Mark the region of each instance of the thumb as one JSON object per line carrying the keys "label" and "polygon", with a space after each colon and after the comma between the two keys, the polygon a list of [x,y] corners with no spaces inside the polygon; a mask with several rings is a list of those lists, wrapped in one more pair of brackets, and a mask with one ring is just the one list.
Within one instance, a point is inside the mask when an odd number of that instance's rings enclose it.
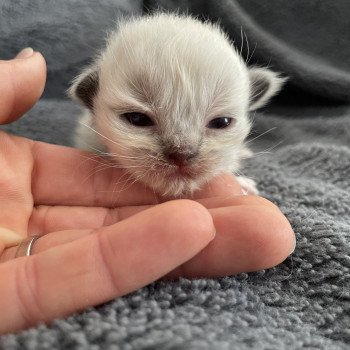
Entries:
{"label": "thumb", "polygon": [[30,48],[26,48],[19,53],[14,60],[0,61],[0,124],[4,124],[9,123],[17,119],[34,105],[41,95],[44,89],[46,78],[46,64],[43,56],[39,53],[34,51]]}

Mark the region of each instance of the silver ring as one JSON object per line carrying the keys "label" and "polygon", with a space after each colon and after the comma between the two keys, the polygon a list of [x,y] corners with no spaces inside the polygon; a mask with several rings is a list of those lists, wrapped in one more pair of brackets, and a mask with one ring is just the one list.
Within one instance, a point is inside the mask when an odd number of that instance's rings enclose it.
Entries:
{"label": "silver ring", "polygon": [[22,241],[19,245],[17,249],[15,257],[30,256],[34,243],[40,236],[39,235],[36,235],[29,237]]}

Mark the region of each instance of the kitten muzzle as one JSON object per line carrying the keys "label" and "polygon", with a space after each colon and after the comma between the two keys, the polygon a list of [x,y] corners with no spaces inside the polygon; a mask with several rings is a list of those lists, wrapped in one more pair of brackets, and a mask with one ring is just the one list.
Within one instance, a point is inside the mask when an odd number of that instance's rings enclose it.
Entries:
{"label": "kitten muzzle", "polygon": [[191,164],[197,156],[198,155],[198,151],[195,152],[191,151],[189,152],[177,150],[179,151],[169,150],[164,152],[164,155],[166,159],[170,164],[175,165],[179,167],[182,167]]}

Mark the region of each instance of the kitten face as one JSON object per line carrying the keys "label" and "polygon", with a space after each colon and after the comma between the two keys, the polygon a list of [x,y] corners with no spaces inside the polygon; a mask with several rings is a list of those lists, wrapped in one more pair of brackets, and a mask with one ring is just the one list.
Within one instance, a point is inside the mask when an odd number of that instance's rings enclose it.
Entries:
{"label": "kitten face", "polygon": [[[141,181],[162,195],[177,196],[188,195],[216,175],[226,171],[237,171],[244,148],[243,143],[250,130],[248,111],[254,103],[259,107],[278,87],[278,77],[273,73],[257,69],[249,71],[226,37],[219,28],[210,24],[204,24],[192,18],[172,15],[160,14],[153,16],[125,22],[110,38],[106,49],[94,65],[77,78],[71,90],[91,111],[91,126],[100,135],[100,142],[113,154],[114,160],[128,172],[134,180]],[[266,74],[272,74],[269,80]]]}

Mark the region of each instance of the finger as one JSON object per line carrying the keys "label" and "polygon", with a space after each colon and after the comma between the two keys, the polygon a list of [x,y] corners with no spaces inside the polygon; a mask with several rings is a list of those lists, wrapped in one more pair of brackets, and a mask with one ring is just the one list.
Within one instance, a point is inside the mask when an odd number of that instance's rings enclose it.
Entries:
{"label": "finger", "polygon": [[[42,205],[34,208],[28,225],[28,231],[30,235],[45,234],[50,232],[84,228],[89,229],[93,229],[114,224],[153,206],[149,205],[129,206],[113,208],[97,207],[85,207],[77,206],[73,207],[67,206],[48,206]],[[249,204],[251,196],[242,196],[231,196],[207,198],[198,199],[197,202],[209,209],[223,207],[229,207]],[[255,204],[265,205],[277,208],[274,204],[264,198],[256,196]]]}
{"label": "finger", "polygon": [[[47,206],[42,205],[34,208],[28,224],[28,235],[41,235],[42,237],[36,242],[34,252],[35,253],[41,252],[61,244],[67,243],[85,236],[88,231],[81,230],[84,229],[96,229],[114,224],[147,209],[151,208],[153,205],[119,207],[110,209],[102,207],[89,207]],[[197,201],[207,208],[212,208],[239,205],[243,204],[241,198],[237,196],[236,197],[224,198],[219,197],[202,199]],[[16,256],[17,246],[7,248],[4,253],[0,255],[0,263],[12,259]],[[62,235],[62,231],[67,231],[63,234]]]}
{"label": "finger", "polygon": [[207,198],[201,198],[197,200],[197,201],[208,209],[237,206],[242,205],[258,205],[267,206],[279,212],[280,212],[279,208],[274,204],[270,201],[260,196],[254,195],[243,195],[237,196],[230,196]]}
{"label": "finger", "polygon": [[[294,234],[287,220],[273,203],[261,197],[255,196],[236,196],[234,197],[219,197],[202,199],[198,201],[207,208],[213,209],[209,211],[213,216],[215,224],[219,224],[216,239],[204,250],[199,254],[205,257],[194,257],[195,266],[200,269],[194,272],[190,261],[169,275],[171,276],[198,277],[221,276],[256,270],[273,266],[285,259],[293,249],[295,242]],[[148,206],[138,206],[109,210],[99,208],[102,210],[99,222],[94,222],[97,226],[122,220],[150,207]],[[70,240],[76,239],[81,236],[76,233],[69,237],[56,234],[56,236],[49,235],[37,242],[36,247],[38,252],[48,249],[54,245],[64,243]],[[92,225],[91,221],[83,223],[85,217],[90,215],[83,214],[86,208],[81,208],[81,213],[76,212],[79,224]],[[57,224],[67,214],[63,214],[67,208],[61,208],[61,219],[58,212],[51,212],[58,217],[52,216],[48,221],[57,219]],[[210,245],[215,247],[210,254],[205,252],[210,250]],[[226,262],[219,257],[226,256]],[[75,223],[67,223],[67,227],[73,225]],[[11,257],[15,254],[13,249]],[[244,257],[240,259],[239,254]]]}
{"label": "finger", "polygon": [[216,177],[208,183],[203,186],[200,190],[195,193],[194,197],[196,200],[204,198],[221,197],[230,197],[240,195],[242,195],[241,187],[239,183],[236,178],[232,174],[225,173]]}
{"label": "finger", "polygon": [[[110,209],[102,207],[39,206],[34,208],[28,224],[28,235],[44,235],[35,245],[35,252],[41,252],[57,245],[72,241],[82,237],[82,231],[78,229],[95,229],[114,224],[151,207],[154,205],[146,205],[142,206],[129,206]],[[279,211],[277,207],[269,201],[259,196],[239,196],[203,198],[197,201],[208,209],[242,206],[252,205],[250,204],[267,206],[276,211]],[[0,257],[0,262],[2,262],[13,259],[16,254],[17,247],[13,247],[7,249]],[[69,235],[60,233],[64,230],[70,230]]]}
{"label": "finger", "polygon": [[[41,252],[57,245],[69,242],[82,237],[82,231],[78,229],[95,229],[111,225],[152,207],[154,205],[146,205],[142,206],[129,206],[111,209],[100,207],[89,207],[41,206],[34,208],[28,226],[28,233],[31,235],[44,235],[35,245],[35,252]],[[208,209],[242,206],[255,205],[267,206],[277,211],[279,210],[273,203],[261,197],[255,196],[245,196],[220,197],[206,198],[200,199],[197,201]],[[6,261],[15,258],[17,247],[13,247],[6,250],[0,257],[0,262]],[[68,234],[60,234],[64,230],[70,230]]]}
{"label": "finger", "polygon": [[31,49],[26,49],[26,51],[20,53],[18,57],[12,60],[6,61],[0,61],[0,124],[9,123],[18,118],[34,105],[41,95],[44,88],[46,77],[46,65],[43,56],[37,52],[30,52]]}
{"label": "finger", "polygon": [[68,147],[47,144],[40,142],[36,142],[33,151],[35,174],[33,181],[32,189],[34,200],[36,205],[67,205],[90,206],[103,206],[110,207],[132,205],[154,204],[159,202],[159,198],[149,189],[140,183],[133,180],[120,169],[111,165],[111,163],[93,154]]}
{"label": "finger", "polygon": [[183,200],[170,202],[151,208],[117,224],[102,229],[79,240],[65,244],[30,257],[17,259],[0,265],[0,274],[1,278],[0,289],[0,333],[10,332],[33,325],[39,321],[48,321],[74,312],[90,306],[99,304],[137,289],[157,279],[192,257],[205,247],[213,237],[214,228],[211,217],[205,208],[195,202]]}
{"label": "finger", "polygon": [[[88,207],[48,206],[39,206],[34,208],[28,226],[28,231],[30,235],[45,234],[57,231],[85,228],[88,229],[93,229],[114,224],[153,206],[154,205],[143,205],[141,206],[129,206],[113,208],[95,207]],[[249,205],[251,201],[251,196],[231,196],[229,197],[221,197],[205,198],[196,200],[208,209],[217,208],[238,206],[239,205]],[[264,198],[256,196],[254,204],[270,206],[276,208],[274,204]]]}
{"label": "finger", "polygon": [[112,208],[110,209],[102,207],[89,207],[47,206],[39,206],[34,209],[28,225],[28,230],[30,234],[45,234],[56,231],[76,229],[93,229],[111,225],[123,220],[144,210],[148,209],[153,205],[146,205],[144,206],[131,206]]}
{"label": "finger", "polygon": [[235,199],[237,205],[238,200],[241,204],[230,207],[213,208],[209,210],[212,216],[217,233],[213,241],[193,258],[169,273],[166,278],[176,278],[180,276],[189,278],[200,277],[218,277],[259,270],[272,267],[280,263],[290,255],[295,247],[295,235],[288,221],[276,206],[264,199],[256,196],[242,196]]}

